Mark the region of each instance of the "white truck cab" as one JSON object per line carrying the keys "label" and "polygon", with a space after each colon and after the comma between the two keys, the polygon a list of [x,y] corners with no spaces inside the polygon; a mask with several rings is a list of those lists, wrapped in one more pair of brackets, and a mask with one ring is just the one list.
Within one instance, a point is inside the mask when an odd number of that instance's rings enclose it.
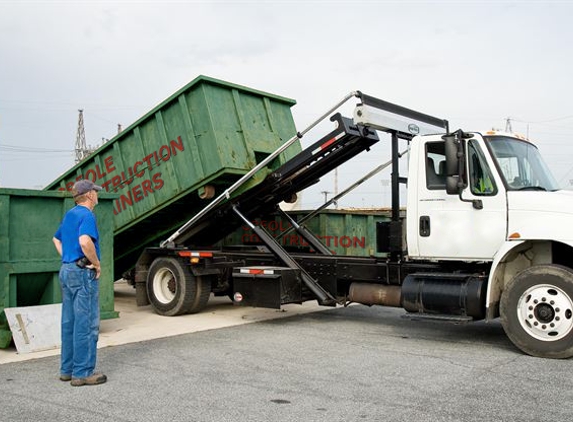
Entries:
{"label": "white truck cab", "polygon": [[[485,304],[484,316],[487,321],[500,316],[505,331],[514,344],[526,353],[536,356],[563,358],[573,356],[573,192],[561,191],[535,145],[523,136],[492,130],[484,132],[450,132],[448,122],[375,99],[364,98],[364,103],[355,108],[355,121],[373,128],[393,133],[393,152],[398,133],[408,140],[408,133],[412,135],[409,150],[407,205],[403,251],[396,255],[401,262],[434,262],[446,272],[464,272],[463,263],[483,265],[474,276],[486,278],[485,299],[479,294],[472,296]],[[447,281],[447,276],[437,274],[406,278],[402,286],[402,306],[412,311],[427,312],[425,302],[449,295],[459,287]],[[441,312],[447,313],[456,300],[445,300]],[[393,167],[393,189],[399,182],[398,167]],[[403,299],[409,295],[417,297],[409,302]],[[397,208],[397,201],[393,198],[393,210]],[[424,289],[431,293],[424,299]]]}
{"label": "white truck cab", "polygon": [[[496,131],[469,134],[459,131],[451,135],[417,136],[412,140],[409,165],[407,217],[407,246],[409,259],[448,261],[478,261],[491,262],[486,299],[486,318],[491,319],[501,315],[503,324],[510,338],[517,344],[529,341],[527,337],[549,342],[566,338],[573,328],[573,273],[570,267],[573,254],[573,192],[560,190],[535,145],[525,138],[512,134]],[[515,329],[515,323],[524,330]]]}

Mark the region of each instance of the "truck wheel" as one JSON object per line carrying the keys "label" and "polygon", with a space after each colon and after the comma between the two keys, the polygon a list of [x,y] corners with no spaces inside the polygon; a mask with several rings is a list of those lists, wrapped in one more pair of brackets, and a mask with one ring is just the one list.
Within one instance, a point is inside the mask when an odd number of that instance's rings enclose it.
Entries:
{"label": "truck wheel", "polygon": [[211,278],[207,276],[194,276],[195,282],[194,281],[195,294],[194,299],[185,313],[197,313],[203,310],[207,304],[210,297],[211,291]]}
{"label": "truck wheel", "polygon": [[557,265],[548,264],[534,266],[520,272],[510,281],[502,294],[500,306],[501,322],[508,337],[518,348],[529,355],[548,358],[568,358],[573,356],[573,272],[568,268]]}
{"label": "truck wheel", "polygon": [[206,283],[199,277],[195,277],[184,263],[177,259],[168,257],[170,258],[158,258],[154,260],[150,267],[147,280],[147,287],[149,299],[154,308],[159,315],[172,316],[179,315],[187,313],[198,312],[206,305],[210,292],[210,284]]}

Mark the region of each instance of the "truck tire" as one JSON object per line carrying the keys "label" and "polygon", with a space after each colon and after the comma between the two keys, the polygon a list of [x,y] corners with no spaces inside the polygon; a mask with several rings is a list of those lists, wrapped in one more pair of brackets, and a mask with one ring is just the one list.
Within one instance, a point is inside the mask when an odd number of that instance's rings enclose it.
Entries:
{"label": "truck tire", "polygon": [[211,291],[211,277],[207,276],[194,276],[195,282],[195,297],[186,312],[190,314],[197,313],[203,310],[206,306],[210,297]]}
{"label": "truck tire", "polygon": [[167,257],[162,257],[154,260],[150,267],[147,279],[147,288],[149,299],[155,310],[158,314],[166,316],[174,316],[189,313],[198,312],[204,308],[208,300],[210,292],[210,284],[203,281],[201,277],[195,277],[191,272],[185,263],[175,258]]}
{"label": "truck tire", "polygon": [[552,264],[534,266],[517,273],[506,287],[502,294],[500,306],[501,323],[507,335],[514,345],[527,354],[538,357],[551,358],[568,358],[573,356],[573,273],[569,268]]}

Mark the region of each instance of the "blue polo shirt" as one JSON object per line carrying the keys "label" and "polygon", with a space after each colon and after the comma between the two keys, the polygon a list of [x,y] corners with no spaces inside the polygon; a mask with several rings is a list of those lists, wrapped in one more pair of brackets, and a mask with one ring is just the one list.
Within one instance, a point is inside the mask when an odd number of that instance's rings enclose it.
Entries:
{"label": "blue polo shirt", "polygon": [[83,257],[84,255],[79,242],[80,235],[89,235],[94,243],[98,259],[100,258],[99,241],[99,235],[96,222],[96,218],[94,214],[88,207],[77,205],[66,213],[59,227],[54,236],[56,238],[62,242],[62,263],[69,263],[74,262]]}

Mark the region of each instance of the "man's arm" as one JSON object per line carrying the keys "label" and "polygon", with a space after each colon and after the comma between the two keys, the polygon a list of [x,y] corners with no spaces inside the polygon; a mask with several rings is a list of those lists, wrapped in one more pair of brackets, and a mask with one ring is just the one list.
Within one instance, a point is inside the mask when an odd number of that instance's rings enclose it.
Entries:
{"label": "man's arm", "polygon": [[60,256],[62,256],[62,244],[60,240],[54,237],[53,236],[53,240],[52,238],[55,247]]}
{"label": "man's arm", "polygon": [[80,246],[85,256],[88,258],[91,263],[91,267],[96,270],[96,279],[99,279],[101,271],[99,258],[98,259],[94,243],[89,235],[80,235],[79,240]]}

